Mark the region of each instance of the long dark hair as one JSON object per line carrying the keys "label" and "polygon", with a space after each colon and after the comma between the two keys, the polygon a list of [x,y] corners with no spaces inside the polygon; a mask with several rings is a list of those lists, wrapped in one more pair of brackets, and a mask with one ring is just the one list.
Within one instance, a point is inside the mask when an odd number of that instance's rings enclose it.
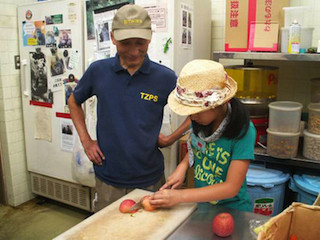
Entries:
{"label": "long dark hair", "polygon": [[[245,107],[238,99],[234,98],[233,97],[230,101],[231,107],[232,109],[230,117],[230,120],[225,130],[222,135],[222,137],[224,137],[228,139],[241,139],[246,133],[249,127],[249,125],[250,119],[248,110]],[[194,121],[192,121],[193,132],[198,136],[198,132],[202,131],[206,137],[212,135],[213,133],[213,122],[208,125],[203,125],[199,124]]]}

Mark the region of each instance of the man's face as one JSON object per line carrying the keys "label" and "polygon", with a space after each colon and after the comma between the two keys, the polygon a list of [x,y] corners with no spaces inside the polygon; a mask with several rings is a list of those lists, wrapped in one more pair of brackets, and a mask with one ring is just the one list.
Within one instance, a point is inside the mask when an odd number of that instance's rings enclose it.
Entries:
{"label": "man's face", "polygon": [[116,47],[119,55],[121,64],[126,67],[129,68],[139,68],[143,63],[146,53],[147,55],[148,48],[150,41],[145,39],[137,38],[133,38],[127,39],[120,41],[116,41],[111,33],[111,36],[113,43]]}

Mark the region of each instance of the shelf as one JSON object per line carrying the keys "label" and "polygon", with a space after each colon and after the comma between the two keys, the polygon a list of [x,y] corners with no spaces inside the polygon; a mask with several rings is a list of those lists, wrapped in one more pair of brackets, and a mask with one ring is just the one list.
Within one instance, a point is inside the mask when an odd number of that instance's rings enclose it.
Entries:
{"label": "shelf", "polygon": [[260,60],[264,60],[283,61],[320,61],[320,55],[319,53],[315,53],[297,54],[279,53],[265,52],[232,52],[218,51],[214,51],[213,54],[213,60],[218,62],[220,58],[227,59],[241,59]]}
{"label": "shelf", "polygon": [[284,166],[288,167],[287,170],[295,169],[305,173],[306,172],[313,174],[319,175],[320,169],[320,160],[314,160],[308,159],[304,157],[300,154],[297,155],[297,157],[290,159],[281,159],[272,157],[267,154],[265,149],[264,149],[260,147],[255,147],[255,160],[257,161],[266,163],[273,166],[277,165],[281,166],[286,165]]}

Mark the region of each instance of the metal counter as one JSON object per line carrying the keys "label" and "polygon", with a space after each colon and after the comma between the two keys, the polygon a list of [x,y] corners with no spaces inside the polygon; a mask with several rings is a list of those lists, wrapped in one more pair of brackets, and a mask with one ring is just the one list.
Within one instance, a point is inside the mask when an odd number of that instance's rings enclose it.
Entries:
{"label": "metal counter", "polygon": [[[209,240],[207,239],[216,240],[253,240],[255,239],[250,232],[249,223],[250,219],[263,220],[268,220],[270,217],[248,212],[241,211],[229,208],[219,206],[215,206],[208,203],[199,203],[196,211],[174,232],[166,239],[171,240]],[[233,216],[235,223],[234,230],[231,236],[223,238],[216,236],[212,231],[211,223],[213,219],[217,214],[222,212],[229,212]]]}

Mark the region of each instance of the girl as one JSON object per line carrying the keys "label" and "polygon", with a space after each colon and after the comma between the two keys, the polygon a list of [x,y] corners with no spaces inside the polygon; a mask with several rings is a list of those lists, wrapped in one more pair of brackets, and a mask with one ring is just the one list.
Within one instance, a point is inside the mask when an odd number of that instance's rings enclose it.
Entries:
{"label": "girl", "polygon": [[[180,74],[176,88],[170,95],[168,102],[170,108],[179,115],[189,115],[192,122],[192,130],[188,143],[188,153],[159,191],[152,195],[150,203],[162,207],[170,207],[183,202],[208,202],[246,211],[252,211],[252,206],[247,192],[246,175],[250,161],[254,159],[254,145],[256,137],[256,131],[243,104],[233,97],[237,90],[237,83],[225,73],[223,66],[219,63],[209,60],[194,60],[185,65]],[[178,190],[184,180],[186,172],[189,166],[194,166],[195,188],[184,189]]]}

